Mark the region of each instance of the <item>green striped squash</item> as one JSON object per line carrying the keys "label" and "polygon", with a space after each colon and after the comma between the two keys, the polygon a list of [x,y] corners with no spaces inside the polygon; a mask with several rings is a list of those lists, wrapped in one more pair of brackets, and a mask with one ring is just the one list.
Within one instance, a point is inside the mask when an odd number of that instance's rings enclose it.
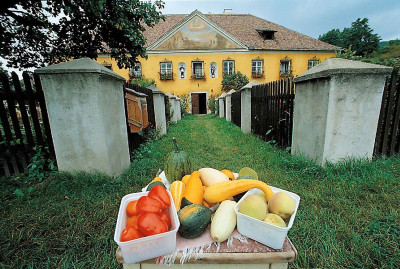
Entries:
{"label": "green striped squash", "polygon": [[171,183],[174,181],[181,180],[183,176],[187,175],[192,173],[192,164],[190,160],[188,155],[183,151],[180,151],[177,144],[176,138],[174,136],[173,140],[175,148],[175,151],[170,152],[167,157],[164,164],[164,169],[165,175],[168,181]]}

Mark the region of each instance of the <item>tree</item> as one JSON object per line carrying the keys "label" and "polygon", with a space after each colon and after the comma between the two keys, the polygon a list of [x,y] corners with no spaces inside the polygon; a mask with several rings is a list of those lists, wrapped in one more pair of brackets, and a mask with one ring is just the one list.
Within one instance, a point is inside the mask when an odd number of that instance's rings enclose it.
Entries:
{"label": "tree", "polygon": [[222,91],[227,92],[228,92],[233,89],[237,91],[241,89],[244,86],[249,83],[249,80],[246,75],[243,75],[239,70],[237,73],[233,73],[231,74],[225,75],[222,81]]}
{"label": "tree", "polygon": [[159,10],[165,6],[162,1],[148,2],[136,0],[49,0],[45,1],[35,0],[10,0],[3,2],[0,8],[0,56],[8,60],[8,65],[17,68],[41,67],[47,64],[59,62],[82,57],[97,58],[99,52],[108,52],[111,57],[116,59],[120,68],[126,68],[133,67],[139,56],[146,58],[145,49],[145,38],[142,34],[145,30],[145,26],[152,27],[164,17]]}
{"label": "tree", "polygon": [[355,22],[352,22],[351,28],[345,28],[341,31],[337,29],[334,29],[324,34],[319,36],[319,39],[328,43],[345,48],[346,49],[351,49],[358,56],[364,56],[371,53],[379,48],[379,44],[380,38],[377,34],[373,33],[373,29],[369,27],[367,18],[362,19],[358,18]]}

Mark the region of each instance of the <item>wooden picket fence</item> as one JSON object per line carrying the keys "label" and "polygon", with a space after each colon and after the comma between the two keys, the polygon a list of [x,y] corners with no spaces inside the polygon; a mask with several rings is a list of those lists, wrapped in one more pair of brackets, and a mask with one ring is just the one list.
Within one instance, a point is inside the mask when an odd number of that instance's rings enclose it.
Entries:
{"label": "wooden picket fence", "polygon": [[43,147],[47,153],[46,158],[55,159],[55,156],[50,127],[42,88],[39,77],[26,72],[23,73],[23,81],[21,81],[16,73],[12,72],[10,77],[4,73],[0,74],[1,87],[0,88],[0,118],[1,122],[0,129],[0,175],[9,175],[18,174],[26,171],[31,159],[35,153],[34,147]]}
{"label": "wooden picket fence", "polygon": [[400,154],[400,87],[399,68],[394,68],[391,76],[387,78],[383,94],[381,109],[378,125],[375,143],[374,154],[378,156],[384,155],[388,156],[392,156],[395,154]]}
{"label": "wooden picket fence", "polygon": [[234,124],[240,127],[241,125],[241,95],[240,91],[238,92],[236,92],[231,95],[231,119]]}

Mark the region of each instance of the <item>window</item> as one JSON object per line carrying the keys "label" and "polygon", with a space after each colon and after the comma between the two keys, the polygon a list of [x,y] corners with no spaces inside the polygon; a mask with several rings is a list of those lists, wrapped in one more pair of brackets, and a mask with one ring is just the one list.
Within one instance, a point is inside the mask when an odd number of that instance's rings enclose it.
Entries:
{"label": "window", "polygon": [[252,77],[255,78],[261,78],[263,75],[263,61],[261,60],[252,60]]}
{"label": "window", "polygon": [[290,77],[292,76],[291,65],[291,60],[290,60],[285,59],[280,61],[280,76],[283,77]]}
{"label": "window", "polygon": [[173,78],[172,66],[172,62],[161,62],[160,65],[160,80],[172,80]]}
{"label": "window", "polygon": [[105,60],[102,64],[104,67],[110,70],[114,70],[112,68],[112,64],[108,62],[105,62]]}
{"label": "window", "polygon": [[308,63],[308,69],[310,69],[318,64],[319,64],[319,60],[309,60]]}
{"label": "window", "polygon": [[142,76],[142,74],[141,63],[136,63],[134,67],[132,68],[131,69],[131,77],[134,78],[141,78]]}
{"label": "window", "polygon": [[224,76],[227,75],[233,74],[235,72],[234,67],[234,61],[232,60],[227,60],[223,61],[223,74]]}
{"label": "window", "polygon": [[200,61],[193,61],[192,64],[192,79],[203,79],[205,78],[204,67],[204,62]]}

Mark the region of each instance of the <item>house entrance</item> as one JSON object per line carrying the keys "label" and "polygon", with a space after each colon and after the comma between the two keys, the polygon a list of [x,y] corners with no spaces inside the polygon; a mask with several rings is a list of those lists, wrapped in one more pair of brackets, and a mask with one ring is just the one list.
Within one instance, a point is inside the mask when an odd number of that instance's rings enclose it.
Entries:
{"label": "house entrance", "polygon": [[192,93],[191,96],[192,114],[207,114],[207,110],[206,101],[207,98],[206,93]]}

